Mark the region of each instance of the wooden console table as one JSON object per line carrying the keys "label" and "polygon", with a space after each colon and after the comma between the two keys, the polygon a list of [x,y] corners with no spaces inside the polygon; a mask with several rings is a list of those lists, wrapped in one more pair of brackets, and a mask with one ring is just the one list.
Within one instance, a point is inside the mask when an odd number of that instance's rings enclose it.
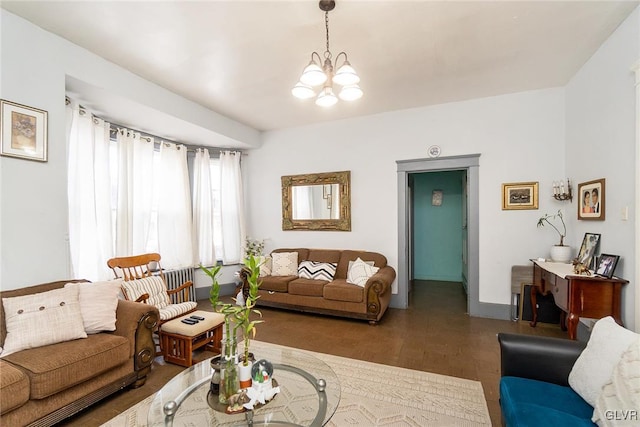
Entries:
{"label": "wooden console table", "polygon": [[537,293],[545,295],[551,291],[554,298],[555,303],[562,311],[560,324],[563,331],[568,330],[569,339],[575,340],[578,322],[580,317],[593,318],[597,319],[608,316],[612,316],[618,324],[622,325],[621,314],[621,287],[629,282],[623,279],[615,278],[609,279],[597,276],[574,275],[572,264],[567,264],[532,260],[534,271],[534,284],[531,288],[531,302],[533,318],[529,325],[535,327],[537,323]]}

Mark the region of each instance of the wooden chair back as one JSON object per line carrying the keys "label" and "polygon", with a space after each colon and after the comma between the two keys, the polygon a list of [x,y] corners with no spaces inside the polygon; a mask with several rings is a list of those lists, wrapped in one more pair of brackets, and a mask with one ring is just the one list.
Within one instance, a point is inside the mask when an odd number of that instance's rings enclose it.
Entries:
{"label": "wooden chair back", "polygon": [[107,261],[107,265],[111,268],[114,273],[116,278],[121,278],[127,281],[139,279],[151,276],[154,273],[159,274],[164,279],[164,278],[160,264],[161,255],[157,253],[149,253],[126,257],[119,257],[113,258]]}

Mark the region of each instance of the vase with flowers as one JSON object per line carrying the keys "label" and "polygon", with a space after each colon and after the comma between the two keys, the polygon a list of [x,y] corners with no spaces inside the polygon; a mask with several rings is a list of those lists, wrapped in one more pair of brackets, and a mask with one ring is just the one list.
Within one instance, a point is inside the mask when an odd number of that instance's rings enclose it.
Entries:
{"label": "vase with flowers", "polygon": [[546,223],[556,231],[560,238],[559,244],[553,246],[550,251],[551,261],[557,262],[568,263],[571,259],[571,247],[563,244],[567,233],[566,229],[566,225],[564,221],[562,211],[558,210],[556,214],[546,214],[539,218],[537,225],[539,227],[544,227]]}

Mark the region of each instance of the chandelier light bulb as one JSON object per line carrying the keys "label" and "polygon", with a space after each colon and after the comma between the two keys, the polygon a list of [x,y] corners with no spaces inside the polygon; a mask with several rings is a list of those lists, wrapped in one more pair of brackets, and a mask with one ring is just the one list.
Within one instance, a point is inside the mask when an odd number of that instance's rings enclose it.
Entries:
{"label": "chandelier light bulb", "polygon": [[309,86],[299,81],[291,90],[293,96],[299,99],[309,99],[315,97],[316,95],[315,91]]}
{"label": "chandelier light bulb", "polygon": [[363,92],[361,88],[356,84],[344,86],[341,90],[339,94],[340,99],[347,101],[353,101],[358,99],[363,96]]}
{"label": "chandelier light bulb", "polygon": [[322,84],[328,79],[322,68],[316,63],[312,60],[309,64],[304,70],[300,79],[303,84],[310,86],[317,86]]}
{"label": "chandelier light bulb", "polygon": [[348,61],[345,61],[343,65],[339,68],[333,78],[333,82],[343,86],[350,85],[354,85],[360,82],[360,78],[355,71]]}
{"label": "chandelier light bulb", "polygon": [[318,96],[315,102],[317,106],[325,107],[329,107],[335,105],[339,99],[334,95],[332,88],[329,86],[325,86]]}

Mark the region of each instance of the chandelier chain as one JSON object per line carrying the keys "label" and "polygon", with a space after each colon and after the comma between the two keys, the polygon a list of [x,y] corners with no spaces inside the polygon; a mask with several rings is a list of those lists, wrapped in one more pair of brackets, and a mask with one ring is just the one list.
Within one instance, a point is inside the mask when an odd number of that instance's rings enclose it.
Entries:
{"label": "chandelier chain", "polygon": [[326,39],[326,48],[325,57],[331,58],[330,48],[329,43],[329,26],[328,11],[325,11],[325,19]]}

